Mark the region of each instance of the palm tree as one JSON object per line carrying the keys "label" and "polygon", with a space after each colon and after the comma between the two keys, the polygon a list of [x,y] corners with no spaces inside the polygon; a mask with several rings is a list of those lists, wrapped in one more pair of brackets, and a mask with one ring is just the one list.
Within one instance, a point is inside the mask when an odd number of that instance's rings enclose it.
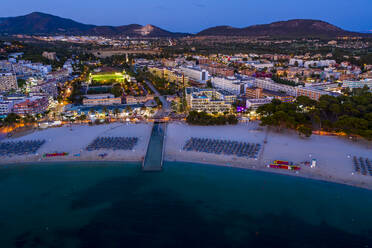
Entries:
{"label": "palm tree", "polygon": [[9,126],[13,125],[14,124],[19,122],[20,118],[20,116],[14,113],[10,113],[4,120],[4,125]]}
{"label": "palm tree", "polygon": [[23,122],[26,124],[30,124],[35,122],[35,120],[34,116],[33,116],[29,114],[28,114],[23,118]]}
{"label": "palm tree", "polygon": [[107,107],[103,107],[102,112],[103,113],[105,114],[108,113]]}
{"label": "palm tree", "polygon": [[120,112],[121,111],[117,108],[116,107],[113,111],[115,117],[117,117],[117,116]]}

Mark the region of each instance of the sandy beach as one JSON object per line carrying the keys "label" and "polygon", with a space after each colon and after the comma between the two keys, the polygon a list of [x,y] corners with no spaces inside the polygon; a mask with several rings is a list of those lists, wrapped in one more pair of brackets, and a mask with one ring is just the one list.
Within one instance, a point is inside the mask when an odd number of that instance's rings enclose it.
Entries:
{"label": "sandy beach", "polygon": [[[16,163],[33,162],[78,161],[141,161],[145,155],[151,131],[152,125],[148,124],[133,124],[113,123],[115,124],[93,126],[83,125],[76,125],[53,128],[43,130],[39,130],[27,135],[17,138],[4,139],[2,142],[12,141],[35,140],[45,140],[46,142],[38,151],[36,155],[23,156],[1,157],[1,163]],[[101,150],[97,151],[86,151],[86,147],[97,137],[108,137],[138,137],[138,142],[134,150],[126,151]],[[46,153],[65,152],[70,154],[64,157],[44,158],[42,155]],[[108,153],[104,159],[98,155],[103,153]],[[79,157],[74,155],[80,154]]]}
{"label": "sandy beach", "polygon": [[[165,149],[164,160],[171,161],[209,164],[258,170],[334,182],[372,189],[372,176],[365,176],[353,173],[353,167],[352,160],[353,156],[362,157],[372,159],[372,148],[361,142],[350,141],[343,137],[318,136],[314,135],[310,138],[301,138],[295,133],[287,131],[280,133],[260,127],[257,122],[241,124],[234,126],[192,126],[178,122],[168,124],[165,140]],[[151,133],[152,124],[132,124],[114,123],[114,124],[94,126],[81,126],[77,125],[39,130],[21,137],[6,139],[2,141],[45,140],[46,142],[38,151],[37,155],[23,156],[1,157],[1,164],[36,162],[87,161],[143,161]],[[186,151],[182,149],[186,142],[190,137],[209,138],[254,143],[263,145],[258,157],[254,159],[233,156],[219,155]],[[89,151],[85,149],[95,138],[104,136],[139,137],[138,144],[130,151],[117,151],[109,150]],[[267,168],[267,165],[275,160],[284,160],[299,163],[312,160],[314,157],[318,163],[316,169],[301,165],[301,171],[296,172]],[[64,152],[70,153],[67,157],[43,158],[43,153]],[[105,158],[99,157],[103,153],[108,153]]]}
{"label": "sandy beach", "polygon": [[[240,124],[235,126],[217,126],[211,127],[195,126],[191,126],[179,123],[173,123],[168,125],[167,132],[165,154],[165,159],[169,161],[177,161],[212,164],[224,166],[252,169],[303,177],[340,183],[365,188],[372,189],[372,176],[366,176],[353,174],[352,160],[353,156],[362,157],[372,159],[372,149],[361,143],[350,141],[342,137],[319,136],[315,135],[309,138],[301,138],[296,133],[290,132],[279,133],[272,131],[268,131],[264,130],[255,123]],[[194,152],[187,152],[182,150],[184,144],[191,137],[221,139],[254,143],[259,143],[264,145],[257,159],[239,158],[234,156],[218,155]],[[297,172],[267,168],[267,165],[275,160],[284,160],[299,163],[312,160],[313,158],[317,159],[318,164],[316,168],[312,168],[305,166],[301,166],[301,171]],[[264,144],[265,139],[268,141]]]}

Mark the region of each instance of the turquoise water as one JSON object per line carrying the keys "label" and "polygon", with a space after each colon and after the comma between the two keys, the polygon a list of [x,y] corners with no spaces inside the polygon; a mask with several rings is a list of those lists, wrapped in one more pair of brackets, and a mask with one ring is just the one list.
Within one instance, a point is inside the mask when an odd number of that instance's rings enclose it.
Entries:
{"label": "turquoise water", "polygon": [[0,247],[165,247],[368,247],[372,247],[372,191],[335,184],[247,170],[183,163],[165,163],[163,173],[142,173],[139,163],[71,163],[69,164],[46,164],[0,167]]}

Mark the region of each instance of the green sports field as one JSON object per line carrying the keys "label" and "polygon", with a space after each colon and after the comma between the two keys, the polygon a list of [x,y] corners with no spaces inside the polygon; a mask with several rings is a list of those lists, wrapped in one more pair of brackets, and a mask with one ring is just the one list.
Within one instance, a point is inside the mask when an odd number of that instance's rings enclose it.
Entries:
{"label": "green sports field", "polygon": [[124,77],[122,73],[115,73],[111,74],[103,74],[91,75],[91,79],[92,81],[101,82],[106,82],[113,81],[120,82],[124,82]]}

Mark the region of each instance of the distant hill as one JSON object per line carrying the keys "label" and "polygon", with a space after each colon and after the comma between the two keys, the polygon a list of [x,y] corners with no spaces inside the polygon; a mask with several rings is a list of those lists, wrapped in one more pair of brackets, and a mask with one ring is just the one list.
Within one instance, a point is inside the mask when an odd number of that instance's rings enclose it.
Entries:
{"label": "distant hill", "polygon": [[197,36],[247,36],[256,37],[260,36],[281,37],[326,37],[349,36],[371,36],[370,34],[366,34],[347,31],[326,22],[318,20],[297,19],[293,20],[276,22],[270,24],[256,25],[243,28],[236,28],[228,26],[219,26],[206,29],[198,33]]}
{"label": "distant hill", "polygon": [[[38,12],[34,12],[25,16],[0,18],[0,34],[54,35],[56,34],[71,35],[92,35],[115,36],[146,37],[167,37],[172,38],[188,36],[190,34],[170,32],[152,25],[143,26],[138,24],[134,24],[119,26],[100,26],[84,24],[68,19],[48,14]],[[247,36],[255,37],[260,36],[283,37],[325,37],[348,36],[367,36],[372,37],[372,34],[359,33],[347,31],[323,21],[315,20],[296,19],[287,21],[276,22],[269,24],[251,26],[244,28],[236,28],[228,26],[219,26],[206,29],[198,33],[197,36]]]}
{"label": "distant hill", "polygon": [[5,34],[17,34],[40,35],[65,34],[68,35],[113,35],[151,37],[180,37],[188,35],[183,33],[175,33],[167,31],[152,25],[141,26],[143,25],[134,24],[121,26],[100,26],[83,24],[72,20],[48,14],[38,12],[34,12],[25,16],[0,18],[0,33]]}

